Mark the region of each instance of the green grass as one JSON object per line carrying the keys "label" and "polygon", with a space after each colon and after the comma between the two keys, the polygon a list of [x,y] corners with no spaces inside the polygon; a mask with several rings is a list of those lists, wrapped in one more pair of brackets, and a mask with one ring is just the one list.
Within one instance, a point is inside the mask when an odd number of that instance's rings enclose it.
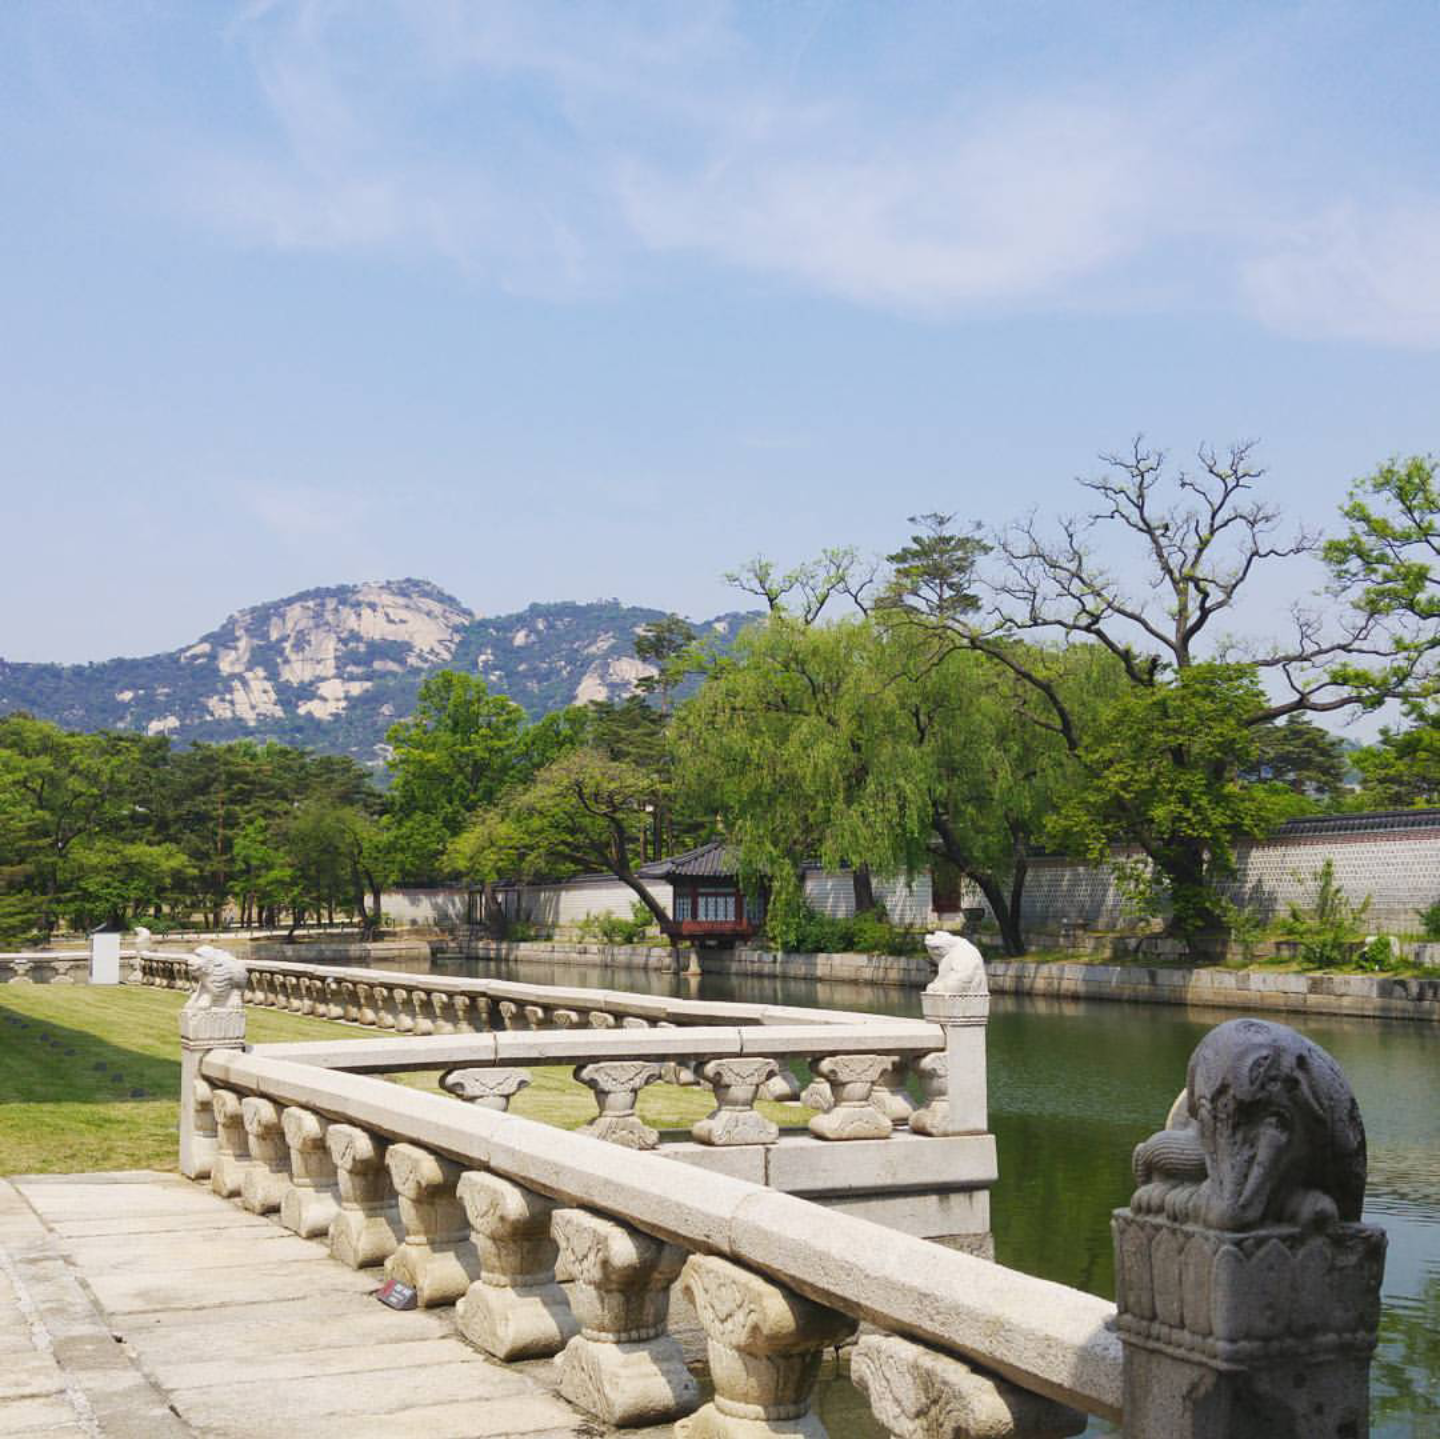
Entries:
{"label": "green grass", "polygon": [[[176,1162],[179,1074],[177,1014],[186,997],[182,992],[137,987],[103,988],[55,985],[0,985],[0,1174],[88,1172],[135,1168],[174,1169]],[[511,1103],[514,1113],[564,1128],[577,1128],[595,1115],[591,1093],[573,1080],[569,1066],[532,1067],[532,1084]],[[375,1031],[270,1009],[247,1010],[247,1038],[253,1043],[374,1037]],[[638,1110],[647,1123],[661,1130],[686,1128],[712,1108],[709,1089],[654,1085],[643,1091]],[[809,1113],[797,1105],[760,1104],[781,1125],[803,1124]],[[438,1074],[396,1075],[397,1082],[435,1089]]]}

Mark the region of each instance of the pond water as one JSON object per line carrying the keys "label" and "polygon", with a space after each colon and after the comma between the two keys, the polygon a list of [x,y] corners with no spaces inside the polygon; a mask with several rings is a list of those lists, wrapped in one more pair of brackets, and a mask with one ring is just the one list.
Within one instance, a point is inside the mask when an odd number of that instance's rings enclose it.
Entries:
{"label": "pond water", "polygon": [[[994,997],[988,1039],[991,1126],[997,1138],[1001,1175],[991,1197],[996,1258],[1006,1265],[1113,1298],[1110,1210],[1127,1202],[1131,1190],[1130,1157],[1134,1145],[1160,1127],[1184,1080],[1189,1054],[1205,1031],[1240,1012]],[[1440,1434],[1440,1032],[1418,1023],[1275,1015],[1301,1029],[1340,1061],[1354,1087],[1368,1131],[1369,1161],[1366,1219],[1384,1227],[1389,1235],[1381,1339],[1372,1372],[1372,1433],[1379,1439],[1436,1439]],[[695,978],[653,972],[525,963],[446,966],[447,970],[542,983],[594,986],[697,998],[815,1006],[919,1017],[920,993],[907,989],[722,975]],[[877,1433],[847,1384],[834,1384],[823,1395],[822,1412],[833,1434],[865,1439]],[[1089,1433],[1109,1432],[1096,1422]]]}

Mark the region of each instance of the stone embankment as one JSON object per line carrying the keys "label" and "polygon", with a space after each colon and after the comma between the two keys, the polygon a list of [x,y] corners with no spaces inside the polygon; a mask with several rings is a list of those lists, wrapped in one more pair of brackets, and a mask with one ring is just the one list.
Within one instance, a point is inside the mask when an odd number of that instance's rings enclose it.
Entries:
{"label": "stone embankment", "polygon": [[1312,974],[1212,968],[1177,968],[1078,964],[1058,962],[992,961],[986,967],[991,992],[1060,999],[1115,1000],[1135,1003],[1172,1004],[1299,1013],[1440,1021],[1440,979],[1343,974]]}

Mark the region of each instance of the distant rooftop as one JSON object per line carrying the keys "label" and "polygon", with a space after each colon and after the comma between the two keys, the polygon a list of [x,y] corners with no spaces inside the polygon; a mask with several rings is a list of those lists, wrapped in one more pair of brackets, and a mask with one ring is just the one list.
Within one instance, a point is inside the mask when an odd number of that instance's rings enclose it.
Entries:
{"label": "distant rooftop", "polygon": [[739,872],[733,856],[723,840],[717,839],[679,854],[651,862],[639,868],[637,872],[642,878],[669,879],[678,877],[691,878],[732,878]]}

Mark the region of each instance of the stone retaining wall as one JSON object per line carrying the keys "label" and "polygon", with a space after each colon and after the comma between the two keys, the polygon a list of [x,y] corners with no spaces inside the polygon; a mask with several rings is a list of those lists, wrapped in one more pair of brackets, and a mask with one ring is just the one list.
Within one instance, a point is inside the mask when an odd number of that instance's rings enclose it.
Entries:
{"label": "stone retaining wall", "polygon": [[1203,968],[1199,969],[996,961],[986,965],[991,992],[1039,997],[1208,1006],[1239,1009],[1440,1021],[1440,980],[1367,975],[1276,973]]}

